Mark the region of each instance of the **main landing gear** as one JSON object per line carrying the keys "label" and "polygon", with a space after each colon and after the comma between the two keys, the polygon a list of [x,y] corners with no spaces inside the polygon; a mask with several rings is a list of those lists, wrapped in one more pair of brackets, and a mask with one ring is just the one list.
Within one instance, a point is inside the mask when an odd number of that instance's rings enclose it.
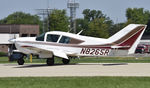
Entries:
{"label": "main landing gear", "polygon": [[[11,56],[12,59],[16,59],[19,66],[20,65],[24,65],[25,62],[23,58],[24,58],[25,55],[21,53],[15,53],[12,55]],[[52,58],[47,58],[46,62],[48,66],[50,66],[54,65],[54,56],[50,57]],[[65,59],[63,58],[62,60],[63,64],[66,64],[64,65],[69,64],[70,60],[71,59]]]}
{"label": "main landing gear", "polygon": [[[51,58],[47,58],[46,62],[48,66],[50,66],[54,65],[54,56]],[[62,59],[63,64],[69,64],[70,60],[71,59]]]}
{"label": "main landing gear", "polygon": [[62,59],[63,64],[69,64],[70,60],[71,59]]}
{"label": "main landing gear", "polygon": [[23,65],[25,61],[23,60],[25,59],[21,58],[17,60],[18,65]]}
{"label": "main landing gear", "polygon": [[48,66],[50,66],[54,65],[54,56],[51,58],[47,58],[46,62]]}

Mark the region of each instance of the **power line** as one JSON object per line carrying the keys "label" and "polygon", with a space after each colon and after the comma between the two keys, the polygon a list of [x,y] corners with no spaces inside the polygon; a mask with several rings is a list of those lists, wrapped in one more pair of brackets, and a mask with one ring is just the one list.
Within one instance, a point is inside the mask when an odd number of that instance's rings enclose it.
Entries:
{"label": "power line", "polygon": [[48,21],[47,19],[47,28],[49,32],[50,30],[50,17],[49,17],[51,13],[52,10],[53,12],[53,9],[46,8],[48,9],[36,9],[37,13],[37,15],[42,15],[43,17],[43,32],[46,32],[45,27],[45,19],[47,16]]}

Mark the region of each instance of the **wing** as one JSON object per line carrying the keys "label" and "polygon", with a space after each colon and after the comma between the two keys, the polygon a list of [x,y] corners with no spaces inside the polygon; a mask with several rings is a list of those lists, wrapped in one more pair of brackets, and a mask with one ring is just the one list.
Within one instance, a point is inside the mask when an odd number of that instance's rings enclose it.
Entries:
{"label": "wing", "polygon": [[29,50],[34,50],[38,52],[44,51],[42,52],[49,52],[53,53],[54,56],[61,57],[61,58],[68,59],[68,57],[66,53],[64,53],[64,51],[56,49],[48,49],[47,47],[43,47],[31,46],[21,46],[24,48],[31,49]]}

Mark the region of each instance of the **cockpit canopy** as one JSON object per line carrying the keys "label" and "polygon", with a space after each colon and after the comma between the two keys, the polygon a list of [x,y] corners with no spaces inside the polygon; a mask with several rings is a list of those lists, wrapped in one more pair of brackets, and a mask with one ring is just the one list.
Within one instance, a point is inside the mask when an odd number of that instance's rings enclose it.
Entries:
{"label": "cockpit canopy", "polygon": [[66,44],[78,44],[84,42],[81,40],[77,39],[66,36],[62,35],[54,34],[48,34],[44,33],[40,35],[41,36],[36,37],[36,41],[40,41],[51,42],[61,43]]}

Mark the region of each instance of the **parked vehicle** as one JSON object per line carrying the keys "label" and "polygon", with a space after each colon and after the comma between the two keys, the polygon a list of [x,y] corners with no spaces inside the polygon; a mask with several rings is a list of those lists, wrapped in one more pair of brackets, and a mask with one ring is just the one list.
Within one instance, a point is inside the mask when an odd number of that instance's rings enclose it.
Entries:
{"label": "parked vehicle", "polygon": [[144,52],[146,53],[150,53],[150,45],[145,45],[145,49]]}
{"label": "parked vehicle", "polygon": [[135,51],[135,53],[142,53],[140,54],[146,53],[150,53],[150,45],[138,45]]}

